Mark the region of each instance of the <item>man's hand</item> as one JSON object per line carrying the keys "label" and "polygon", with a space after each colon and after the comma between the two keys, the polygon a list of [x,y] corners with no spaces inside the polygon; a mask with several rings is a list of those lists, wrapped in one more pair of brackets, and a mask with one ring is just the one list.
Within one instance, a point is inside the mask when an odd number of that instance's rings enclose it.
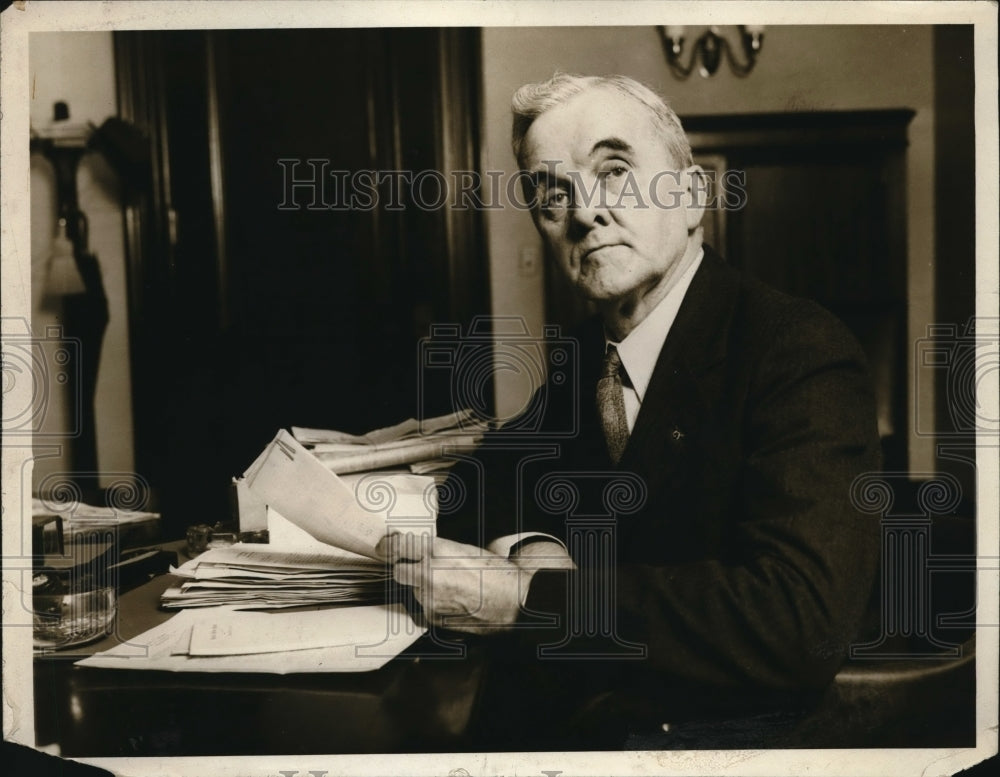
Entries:
{"label": "man's hand", "polygon": [[[524,548],[535,548],[512,561],[480,548],[437,537],[430,543],[429,538],[403,534],[391,534],[379,542],[378,551],[387,561],[395,564],[394,575],[397,582],[411,587],[429,622],[439,626],[468,633],[487,634],[509,630],[516,621],[535,570],[544,566],[560,565],[550,563],[553,556],[565,558],[565,551],[556,543],[534,543]],[[548,546],[555,549],[544,554],[535,546]]]}

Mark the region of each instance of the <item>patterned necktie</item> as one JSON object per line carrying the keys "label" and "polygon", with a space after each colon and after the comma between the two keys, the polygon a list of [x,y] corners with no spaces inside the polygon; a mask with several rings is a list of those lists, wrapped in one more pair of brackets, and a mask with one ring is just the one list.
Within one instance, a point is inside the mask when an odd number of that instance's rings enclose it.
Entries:
{"label": "patterned necktie", "polygon": [[602,374],[597,385],[597,404],[607,448],[612,462],[617,465],[625,448],[629,435],[623,396],[623,386],[621,376],[621,360],[614,345],[609,345],[604,360]]}

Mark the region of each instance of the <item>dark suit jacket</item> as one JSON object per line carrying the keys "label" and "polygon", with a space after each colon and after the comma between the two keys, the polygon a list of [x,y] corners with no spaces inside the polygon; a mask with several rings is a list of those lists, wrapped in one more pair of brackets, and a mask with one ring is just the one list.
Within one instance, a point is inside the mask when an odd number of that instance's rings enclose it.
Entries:
{"label": "dark suit jacket", "polygon": [[[839,321],[815,304],[784,295],[732,269],[706,245],[706,252],[666,340],[619,467],[613,467],[604,448],[594,397],[604,346],[600,321],[589,321],[576,335],[579,377],[548,382],[536,399],[544,411],[537,435],[521,438],[490,437],[475,462],[455,469],[467,493],[481,493],[461,510],[439,518],[439,532],[477,545],[515,531],[538,529],[572,540],[571,528],[608,512],[603,486],[619,472],[645,494],[642,508],[614,518],[614,569],[572,544],[578,572],[614,588],[612,615],[619,640],[646,646],[645,658],[592,661],[603,673],[613,664],[652,694],[673,695],[680,689],[730,697],[820,689],[830,681],[855,636],[872,589],[880,537],[878,521],[851,506],[852,480],[881,466],[873,399],[860,347]],[[563,633],[567,626],[567,573],[544,571],[535,575],[527,601],[525,625],[538,621],[530,613],[560,613]],[[561,511],[550,475],[561,472],[578,485],[576,507]],[[559,642],[560,630],[535,628],[534,642]]]}

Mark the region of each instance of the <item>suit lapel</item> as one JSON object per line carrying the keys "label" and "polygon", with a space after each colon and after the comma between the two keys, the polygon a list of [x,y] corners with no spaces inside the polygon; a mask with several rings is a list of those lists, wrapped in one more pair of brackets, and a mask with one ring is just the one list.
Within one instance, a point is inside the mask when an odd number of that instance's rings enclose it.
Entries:
{"label": "suit lapel", "polygon": [[725,360],[730,325],[737,297],[738,274],[706,245],[705,256],[686,294],[659,356],[633,430],[619,466],[643,477],[650,492],[682,481],[689,462],[685,454],[691,443],[688,434],[696,432],[707,411],[706,398],[716,394],[708,385],[721,373],[712,369]]}

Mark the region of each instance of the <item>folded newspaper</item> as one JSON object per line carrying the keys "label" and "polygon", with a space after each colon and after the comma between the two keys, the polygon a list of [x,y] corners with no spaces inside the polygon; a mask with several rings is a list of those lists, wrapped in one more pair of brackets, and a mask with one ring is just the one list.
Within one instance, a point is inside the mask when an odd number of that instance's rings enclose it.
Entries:
{"label": "folded newspaper", "polygon": [[477,418],[471,410],[462,410],[451,414],[419,421],[412,418],[390,427],[372,431],[364,435],[354,435],[339,431],[292,427],[292,436],[334,473],[343,474],[394,467],[407,466],[415,473],[425,473],[445,469],[456,461],[449,454],[466,452],[475,449],[490,426],[487,422]]}

